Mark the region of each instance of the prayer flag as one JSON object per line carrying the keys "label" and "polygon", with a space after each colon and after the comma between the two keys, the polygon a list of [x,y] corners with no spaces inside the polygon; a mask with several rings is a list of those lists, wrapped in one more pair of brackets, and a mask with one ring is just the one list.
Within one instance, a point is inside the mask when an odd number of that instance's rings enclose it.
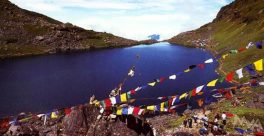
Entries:
{"label": "prayer flag", "polygon": [[122,102],[126,102],[127,100],[127,95],[128,94],[124,93],[123,94],[122,93],[120,97],[121,101]]}
{"label": "prayer flag", "polygon": [[116,103],[116,98],[115,97],[111,97],[110,100],[112,105],[115,105]]}
{"label": "prayer flag", "polygon": [[188,95],[189,94],[185,93],[181,95],[180,95],[179,99],[182,99],[187,97]]}
{"label": "prayer flag", "polygon": [[138,115],[140,108],[138,107],[134,107],[133,113],[134,115]]}
{"label": "prayer flag", "polygon": [[155,105],[155,111],[160,111],[160,105]]}
{"label": "prayer flag", "polygon": [[164,105],[165,105],[163,101],[160,105],[160,111],[163,112],[164,110]]}
{"label": "prayer flag", "polygon": [[149,106],[147,106],[147,110],[154,111],[155,110],[155,106],[153,105]]}
{"label": "prayer flag", "polygon": [[204,69],[205,65],[206,64],[198,64],[198,66],[200,69]]}
{"label": "prayer flag", "polygon": [[128,106],[128,115],[132,115],[133,113],[134,107],[130,106],[129,108]]}
{"label": "prayer flag", "polygon": [[236,70],[236,74],[237,74],[239,79],[243,78],[243,71],[242,73],[243,68],[239,68],[241,69]]}
{"label": "prayer flag", "polygon": [[239,47],[238,52],[242,52],[246,50],[246,48],[244,47],[241,48],[240,49]]}
{"label": "prayer flag", "polygon": [[230,53],[233,54],[239,53],[238,52],[238,50],[230,50]]}
{"label": "prayer flag", "polygon": [[130,94],[135,94],[136,93],[135,88],[134,90],[130,90]]}
{"label": "prayer flag", "polygon": [[133,77],[135,72],[131,69],[128,74],[128,76]]}
{"label": "prayer flag", "polygon": [[245,132],[246,131],[240,128],[237,128],[236,126],[235,130],[239,133],[243,135]]}
{"label": "prayer flag", "polygon": [[105,107],[105,101],[103,99],[101,102],[100,100],[100,105],[103,107]]}
{"label": "prayer flag", "polygon": [[252,64],[250,64],[245,67],[245,68],[249,73],[251,75],[256,75],[256,73],[254,69]]}
{"label": "prayer flag", "polygon": [[122,115],[122,108],[118,109],[117,110],[116,115]]}
{"label": "prayer flag", "polygon": [[187,69],[183,71],[186,73],[191,71],[189,70],[191,69]]}
{"label": "prayer flag", "polygon": [[225,97],[228,99],[232,99],[232,95],[231,91],[229,91],[225,93]]}
{"label": "prayer flag", "polygon": [[153,83],[148,83],[148,85],[153,86],[155,86],[156,82],[151,82]]}
{"label": "prayer flag", "polygon": [[58,117],[57,113],[59,112],[52,112],[51,114],[51,118],[54,119],[58,118]]}
{"label": "prayer flag", "polygon": [[226,113],[226,116],[231,118],[232,117],[236,116],[235,115],[231,113]]}
{"label": "prayer flag", "polygon": [[140,109],[138,113],[138,115],[142,115],[144,111],[144,109]]}
{"label": "prayer flag", "polygon": [[212,81],[207,84],[207,86],[211,87],[215,86],[217,81],[219,80],[217,79],[216,79]]}
{"label": "prayer flag", "polygon": [[164,95],[163,97],[159,97],[156,99],[163,100],[167,98],[165,97]]}
{"label": "prayer flag", "polygon": [[197,66],[195,65],[191,65],[190,67],[189,65],[189,69],[193,69]]}
{"label": "prayer flag", "polygon": [[173,98],[172,105],[174,105],[180,101],[178,96],[177,96]]}
{"label": "prayer flag", "polygon": [[127,92],[127,98],[130,99],[131,97],[131,92],[129,92],[131,91]]}
{"label": "prayer flag", "polygon": [[223,57],[221,58],[225,59],[229,54],[225,54],[221,56]]}
{"label": "prayer flag", "polygon": [[247,46],[245,47],[248,49],[254,45],[254,43],[253,42],[249,42]]}
{"label": "prayer flag", "polygon": [[225,78],[226,77],[222,76],[218,78],[218,82],[222,83],[225,79]]}
{"label": "prayer flag", "polygon": [[254,61],[255,69],[258,71],[262,71],[263,69],[263,59],[261,59],[259,60],[255,62]]}
{"label": "prayer flag", "polygon": [[128,108],[122,108],[122,114],[124,115],[128,115]]}
{"label": "prayer flag", "polygon": [[234,72],[230,72],[226,77],[226,81],[231,82],[232,81],[234,76]]}
{"label": "prayer flag", "polygon": [[136,92],[142,89],[142,87],[137,87],[135,90]]}
{"label": "prayer flag", "polygon": [[176,79],[176,75],[171,75],[169,78],[169,79],[174,80]]}
{"label": "prayer flag", "polygon": [[213,61],[212,57],[211,59],[206,60],[204,63],[212,63]]}
{"label": "prayer flag", "polygon": [[106,107],[111,107],[112,103],[111,105],[111,101],[110,98],[108,98],[104,100],[105,106]]}
{"label": "prayer flag", "polygon": [[256,42],[256,46],[258,49],[262,49],[262,41],[258,42]]}
{"label": "prayer flag", "polygon": [[200,92],[201,90],[202,92],[202,90],[204,86],[205,85],[202,85],[200,86],[195,89],[196,93],[196,94]]}
{"label": "prayer flag", "polygon": [[121,103],[121,101],[120,96],[115,96],[116,102],[117,103]]}
{"label": "prayer flag", "polygon": [[161,77],[159,80],[160,83],[164,81],[165,80],[167,79],[165,77]]}

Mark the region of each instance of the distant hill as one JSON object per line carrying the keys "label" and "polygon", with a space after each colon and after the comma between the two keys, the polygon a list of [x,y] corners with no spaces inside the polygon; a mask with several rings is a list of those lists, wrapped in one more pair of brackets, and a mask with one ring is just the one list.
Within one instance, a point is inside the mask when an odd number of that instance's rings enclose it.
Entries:
{"label": "distant hill", "polygon": [[[254,42],[264,40],[264,0],[235,0],[235,1],[226,6],[222,7],[217,16],[213,21],[195,30],[190,31],[182,33],[168,40],[171,43],[179,44],[187,46],[203,46],[213,51],[216,55],[220,55],[227,52],[232,49],[237,49],[246,46],[250,42]],[[264,56],[263,50],[260,51],[255,49],[251,49],[251,50],[229,58],[224,61],[223,67],[227,72],[238,67],[248,63],[251,61]]]}
{"label": "distant hill", "polygon": [[46,53],[53,53],[61,51],[66,51],[81,50],[98,48],[121,47],[130,46],[143,43],[153,43],[157,41],[136,41],[116,36],[108,33],[96,32],[92,30],[86,30],[77,26],[75,26],[69,23],[63,23],[43,15],[37,13],[22,9],[13,4],[7,0],[0,0],[0,25],[1,23],[0,32],[0,57],[8,57],[30,55],[34,55]]}

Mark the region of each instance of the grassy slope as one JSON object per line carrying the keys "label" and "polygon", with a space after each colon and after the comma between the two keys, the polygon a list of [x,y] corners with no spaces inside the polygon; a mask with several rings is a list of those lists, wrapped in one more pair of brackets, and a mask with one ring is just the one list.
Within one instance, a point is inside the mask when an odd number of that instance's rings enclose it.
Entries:
{"label": "grassy slope", "polygon": [[[194,41],[198,39],[210,39],[207,48],[217,55],[222,55],[228,53],[232,49],[238,49],[244,47],[246,47],[249,42],[252,42],[264,40],[264,1],[259,0],[252,2],[254,0],[243,0],[245,3],[239,0],[238,0],[224,8],[225,12],[221,11],[219,12],[218,17],[221,13],[222,17],[217,18],[212,22],[205,25],[198,29],[188,32],[183,33],[176,36],[169,40],[169,42],[174,43],[182,44],[188,46],[194,46],[190,41]],[[225,72],[235,70],[252,62],[264,57],[264,49],[260,50],[255,48],[253,48],[241,53],[237,54],[232,54],[224,60],[220,60],[223,62],[222,67]],[[238,11],[240,15],[238,17],[232,14]]]}
{"label": "grassy slope", "polygon": [[[239,10],[241,15],[247,19],[252,20],[243,22],[243,19],[233,19],[226,14],[220,19],[211,23],[205,25],[198,29],[178,35],[168,41],[172,43],[176,43],[188,46],[195,46],[189,41],[200,39],[210,39],[211,41],[207,48],[217,55],[222,55],[228,53],[232,49],[238,49],[244,47],[246,47],[249,42],[264,41],[264,1],[260,0],[255,1],[257,2],[250,2],[234,9]],[[225,74],[227,72],[236,70],[261,58],[264,58],[264,49],[261,50],[254,47],[238,54],[231,54],[225,59],[220,59],[222,69],[225,73],[222,72],[221,74]],[[232,108],[230,101],[223,101],[222,103],[218,103],[217,106],[221,111],[228,111],[237,115],[240,117],[245,117],[248,119],[259,119],[264,126],[264,109],[249,108],[245,106],[240,106]],[[259,87],[251,90],[253,92],[249,94],[237,94],[244,97],[243,101],[247,101],[252,100],[253,97],[258,94],[259,91],[263,91],[263,87]],[[172,120],[171,125],[177,127],[183,122],[184,117],[180,117],[179,119]],[[244,71],[245,77],[239,82],[247,82],[250,76]],[[228,131],[233,131],[233,125],[229,123]],[[233,13],[229,11],[230,14],[234,14]],[[262,71],[262,76],[264,73]],[[213,113],[210,115],[213,116]]]}

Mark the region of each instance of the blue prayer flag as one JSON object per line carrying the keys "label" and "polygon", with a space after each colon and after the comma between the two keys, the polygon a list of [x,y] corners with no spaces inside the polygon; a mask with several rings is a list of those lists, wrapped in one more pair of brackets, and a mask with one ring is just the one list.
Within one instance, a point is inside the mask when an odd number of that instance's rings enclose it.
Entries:
{"label": "blue prayer flag", "polygon": [[249,73],[251,75],[256,75],[256,70],[255,72],[253,64],[248,64],[250,65],[245,66],[245,68]]}

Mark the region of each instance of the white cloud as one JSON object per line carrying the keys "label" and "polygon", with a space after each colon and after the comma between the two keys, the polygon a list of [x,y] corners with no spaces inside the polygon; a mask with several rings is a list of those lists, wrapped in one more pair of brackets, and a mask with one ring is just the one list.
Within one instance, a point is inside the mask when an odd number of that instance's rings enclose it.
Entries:
{"label": "white cloud", "polygon": [[96,31],[103,31],[115,34],[116,35],[132,39],[141,40],[146,39],[149,34],[160,34],[162,39],[167,39],[181,32],[194,29],[212,20],[216,15],[221,6],[228,4],[228,0],[151,0],[111,0],[113,1],[105,0],[22,0],[10,0],[13,2],[23,8],[39,12],[64,22],[69,22],[78,25],[87,29],[92,29]]}

